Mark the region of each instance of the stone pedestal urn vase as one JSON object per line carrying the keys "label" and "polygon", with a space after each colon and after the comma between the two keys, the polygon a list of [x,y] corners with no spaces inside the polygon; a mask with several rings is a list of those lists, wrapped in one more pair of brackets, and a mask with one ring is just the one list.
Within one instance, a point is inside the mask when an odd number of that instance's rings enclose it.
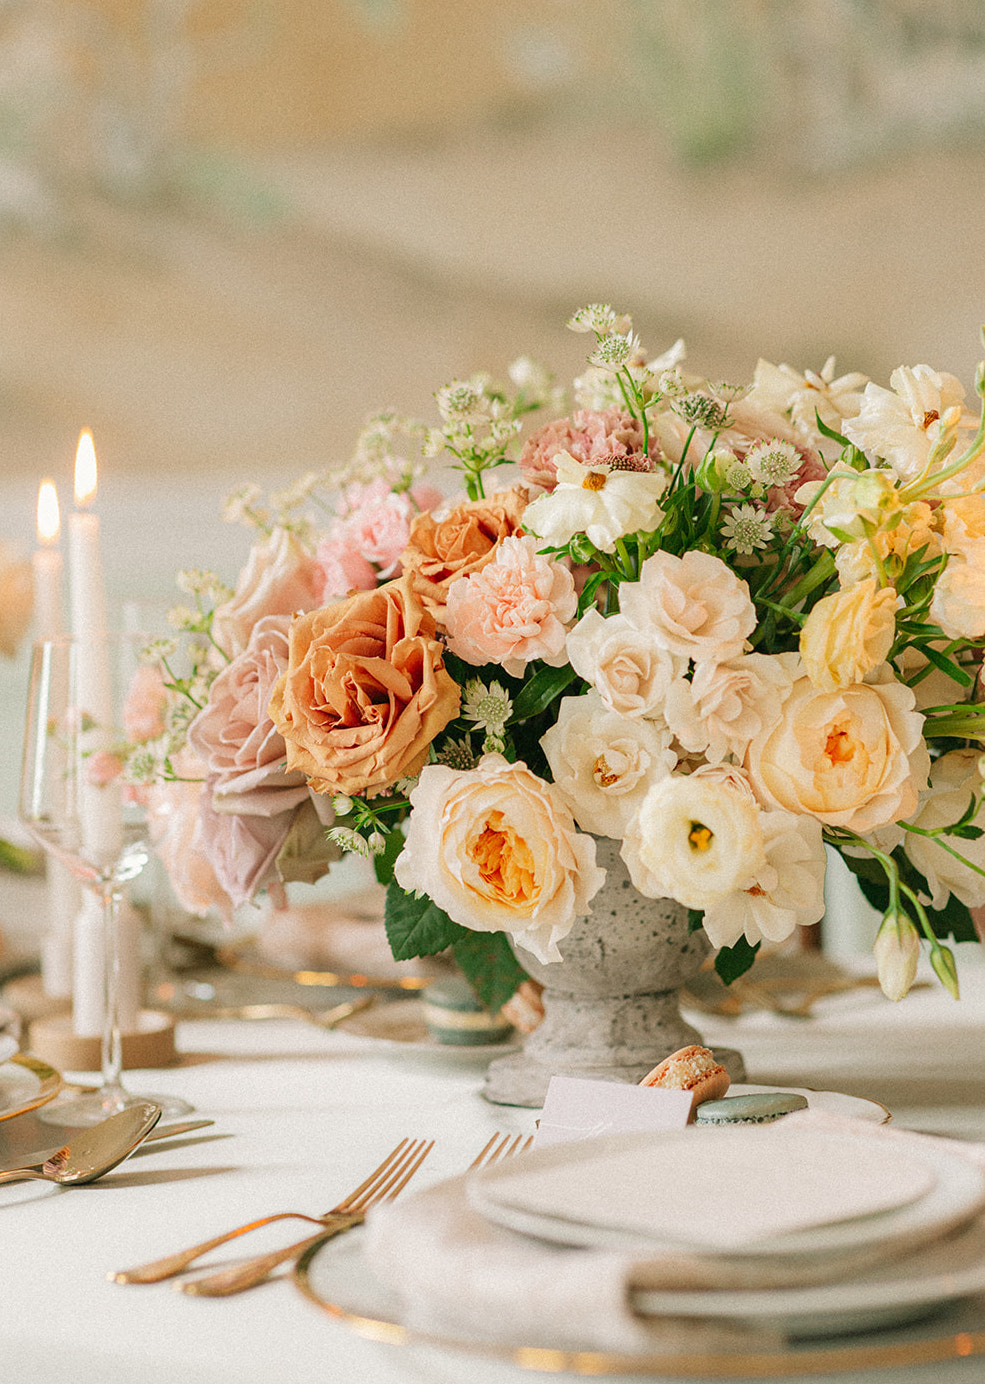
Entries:
{"label": "stone pedestal urn vase", "polygon": [[[558,1074],[637,1084],[662,1058],[685,1045],[702,1042],[700,1033],[680,1016],[679,989],[698,972],[710,948],[704,932],[688,933],[688,910],[672,899],[649,899],[635,890],[615,839],[599,838],[597,860],[607,870],[606,882],[592,901],[590,914],[577,919],[560,945],[563,961],[544,964],[518,946],[515,955],[530,975],[544,985],[545,1017],[518,1052],[492,1062],[482,1094],[493,1103],[537,1108],[543,1104],[551,1077]],[[745,1077],[739,1053],[716,1048],[716,1055],[735,1081]]]}

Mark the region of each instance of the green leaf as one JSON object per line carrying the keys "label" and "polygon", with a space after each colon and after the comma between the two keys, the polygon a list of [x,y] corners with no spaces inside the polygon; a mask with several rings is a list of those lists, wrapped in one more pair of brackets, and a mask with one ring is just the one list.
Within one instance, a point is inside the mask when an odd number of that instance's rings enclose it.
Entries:
{"label": "green leaf", "polygon": [[848,439],[842,435],[836,432],[823,422],[818,411],[815,410],[816,425],[821,434],[829,439],[838,443],[843,447],[847,447],[851,445]]}
{"label": "green leaf", "polygon": [[480,1001],[490,1009],[496,1011],[511,998],[528,975],[516,959],[505,932],[486,933],[462,929],[466,935],[454,943],[453,949],[455,960],[475,991]]}
{"label": "green leaf", "polygon": [[340,859],[343,853],[339,847],[330,841],[313,805],[309,799],[300,806],[277,856],[275,864],[278,876],[282,883],[297,882],[313,884],[328,872],[332,864]]}
{"label": "green leaf", "polygon": [[387,891],[385,910],[385,923],[387,938],[395,960],[404,960],[440,953],[461,939],[468,931],[452,921],[444,911],[425,896],[418,898],[402,889],[392,880]]}
{"label": "green leaf", "polygon": [[703,925],[704,915],[703,910],[689,909],[688,914],[688,929],[690,935],[700,930]]}
{"label": "green leaf", "polygon": [[745,938],[741,937],[732,947],[722,947],[715,956],[715,970],[723,982],[728,985],[751,968],[761,944],[757,942],[755,946],[751,946]]}
{"label": "green leaf", "polygon": [[405,843],[405,837],[402,830],[395,828],[386,835],[386,844],[383,852],[373,858],[374,871],[377,880],[380,884],[389,885],[393,878],[394,867]]}
{"label": "green leaf", "polygon": [[575,671],[568,663],[556,668],[544,665],[524,685],[514,701],[510,723],[527,719],[544,711],[577,676]]}
{"label": "green leaf", "polygon": [[954,680],[965,686],[971,685],[973,679],[956,663],[939,652],[929,644],[922,644],[920,650],[930,662]]}

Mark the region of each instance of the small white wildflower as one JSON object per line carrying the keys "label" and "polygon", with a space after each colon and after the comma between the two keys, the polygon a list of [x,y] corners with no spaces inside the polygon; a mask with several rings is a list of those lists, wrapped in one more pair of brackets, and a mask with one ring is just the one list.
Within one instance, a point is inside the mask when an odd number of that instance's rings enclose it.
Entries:
{"label": "small white wildflower", "polygon": [[126,761],[123,772],[123,779],[125,783],[137,785],[154,783],[158,778],[158,759],[148,746],[143,745],[130,753]]}
{"label": "small white wildflower", "polygon": [[746,453],[745,462],[750,474],[757,481],[769,487],[786,485],[797,473],[803,464],[803,457],[791,443],[774,438],[758,442]]}
{"label": "small white wildflower", "polygon": [[574,401],[578,408],[600,411],[613,406],[624,408],[625,402],[616,377],[609,371],[590,366],[585,373],[574,380],[573,389]]}
{"label": "small white wildflower", "polygon": [[472,679],[466,685],[462,713],[465,718],[474,721],[488,733],[496,734],[501,733],[512,711],[512,702],[506,690],[495,680],[487,686],[478,679]]}
{"label": "small white wildflower", "polygon": [[151,663],[165,661],[173,657],[178,649],[178,640],[171,638],[157,638],[144,645],[140,651],[139,657],[142,662]]}
{"label": "small white wildflower", "polygon": [[383,833],[377,830],[372,832],[367,839],[366,843],[369,851],[373,855],[380,855],[386,850],[387,838]]}
{"label": "small white wildflower", "polygon": [[366,839],[358,832],[351,828],[339,827],[333,827],[327,833],[328,840],[340,847],[343,851],[356,854],[368,858],[372,853]]}
{"label": "small white wildflower", "polygon": [[473,376],[468,381],[454,380],[437,391],[435,397],[439,411],[446,422],[459,422],[464,423],[484,420],[489,417],[490,403],[485,391],[486,381],[483,376]]}
{"label": "small white wildflower", "polygon": [[686,397],[689,391],[683,377],[678,369],[672,367],[659,372],[657,376],[657,388],[662,395],[671,399],[682,399]]}
{"label": "small white wildflower", "polygon": [[568,329],[580,333],[594,332],[598,335],[606,335],[614,329],[616,322],[616,313],[611,306],[604,304],[591,304],[578,310],[569,320],[567,324]]}
{"label": "small white wildflower", "polygon": [[189,699],[181,698],[173,703],[167,710],[165,714],[165,722],[169,735],[176,740],[183,740],[187,728],[198,713],[198,709]]}
{"label": "small white wildflower", "polygon": [[353,797],[339,792],[332,797],[332,807],[337,817],[343,817],[347,816],[352,812],[354,805]]}
{"label": "small white wildflower", "polygon": [[171,608],[167,613],[167,621],[172,628],[182,631],[192,631],[198,627],[201,618],[200,613],[186,606],[181,605]]}
{"label": "small white wildflower", "polygon": [[256,484],[247,484],[233,491],[227,498],[222,509],[222,517],[225,522],[239,522],[261,527],[268,517],[259,505],[264,493]]}
{"label": "small white wildflower", "polygon": [[742,504],[731,508],[722,526],[722,533],[727,541],[726,545],[730,550],[740,554],[749,555],[758,549],[765,549],[773,535],[774,519],[769,513],[750,504]]}
{"label": "small white wildflower", "polygon": [[640,348],[639,338],[631,332],[624,335],[613,334],[600,339],[594,352],[589,358],[589,363],[604,369],[618,370],[635,357]]}
{"label": "small white wildflower", "polygon": [[736,456],[725,465],[724,478],[729,488],[739,491],[743,490],[750,484],[751,478],[749,469],[744,462],[740,461]]}
{"label": "small white wildflower", "polygon": [[299,507],[310,498],[313,491],[321,482],[321,478],[317,473],[309,471],[292,484],[270,495],[271,504],[280,512],[289,512]]}

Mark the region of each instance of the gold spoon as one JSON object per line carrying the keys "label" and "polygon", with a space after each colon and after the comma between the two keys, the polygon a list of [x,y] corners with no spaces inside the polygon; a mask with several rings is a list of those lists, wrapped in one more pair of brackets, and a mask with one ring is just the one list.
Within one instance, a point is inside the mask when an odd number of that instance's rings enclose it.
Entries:
{"label": "gold spoon", "polygon": [[125,1159],[147,1136],[161,1117],[161,1107],[151,1102],[142,1101],[126,1108],[96,1125],[73,1134],[72,1140],[42,1162],[0,1172],[0,1183],[34,1179],[49,1181],[69,1186],[93,1182]]}

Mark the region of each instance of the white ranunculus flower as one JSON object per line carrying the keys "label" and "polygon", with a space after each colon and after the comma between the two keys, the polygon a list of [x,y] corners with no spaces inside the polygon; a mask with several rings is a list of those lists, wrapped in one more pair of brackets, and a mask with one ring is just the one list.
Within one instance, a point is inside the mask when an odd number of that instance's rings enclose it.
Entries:
{"label": "white ranunculus flower", "polygon": [[821,828],[815,819],[783,812],[763,812],[759,819],[765,851],[765,861],[756,873],[754,879],[705,911],[704,928],[714,946],[731,946],[742,936],[752,945],[764,940],[780,943],[799,926],[817,923],[825,912],[824,885],[826,860]]}
{"label": "white ranunculus flower", "polygon": [[978,492],[959,496],[947,497],[940,506],[939,515],[943,523],[944,545],[947,551],[967,558],[985,546],[985,495]]}
{"label": "white ranunculus flower", "polygon": [[[933,908],[942,908],[951,892],[970,908],[985,906],[985,875],[979,874],[972,866],[985,870],[985,835],[974,840],[945,836],[943,841],[972,863],[966,866],[933,840],[906,831],[904,843],[905,853],[927,881]],[[932,830],[955,824],[968,807],[972,794],[981,795],[982,778],[979,767],[980,749],[958,749],[945,753],[931,766],[929,791],[921,795],[920,809],[911,820],[912,824],[924,830]],[[980,806],[974,825],[985,826],[985,815]]]}
{"label": "white ranunculus flower", "polygon": [[671,654],[658,643],[652,633],[640,629],[624,615],[603,616],[591,607],[567,636],[566,649],[568,660],[578,674],[593,685],[609,709],[625,717],[662,718],[667,689],[686,669],[688,660]]}
{"label": "white ranunculus flower", "polygon": [[667,723],[684,749],[703,753],[710,764],[718,764],[730,753],[741,760],[749,743],[766,726],[774,723],[779,717],[781,705],[793,684],[789,661],[778,656],[750,653],[724,663],[703,662],[696,665],[691,680],[679,679],[669,688],[665,710]]}
{"label": "white ranunculus flower", "polygon": [[758,361],[754,374],[754,383],[746,399],[756,406],[790,415],[802,438],[812,445],[821,447],[829,445],[817,428],[816,414],[820,415],[822,422],[836,432],[841,432],[844,420],[857,416],[862,402],[862,392],[868,377],[855,371],[835,378],[835,358],[831,355],[819,373],[808,370],[801,373],[784,364],[776,366],[763,359]]}
{"label": "white ranunculus flower", "polygon": [[725,662],[738,656],[756,625],[756,613],[747,585],[721,559],[698,550],[688,550],[681,558],[660,550],[643,563],[637,583],[624,583],[620,588],[620,609],[639,629],[652,633],[657,642],[671,653],[698,661]]}
{"label": "white ranunculus flower", "polygon": [[676,765],[669,729],[659,730],[652,721],[627,718],[610,711],[597,692],[561,700],[557,722],[540,740],[553,774],[555,789],[562,795],[581,829],[602,837],[621,838],[653,782],[669,775]]}
{"label": "white ranunculus flower", "polygon": [[523,527],[548,543],[563,548],[576,534],[585,534],[600,552],[612,553],[619,539],[631,533],[656,529],[664,515],[657,502],[668,484],[663,471],[643,472],[615,469],[606,463],[581,464],[567,452],[561,451],[555,455],[558,482],[554,490],[539,497],[524,510]]}
{"label": "white ranunculus flower", "polygon": [[926,466],[932,448],[941,436],[941,418],[952,408],[961,408],[965,393],[963,385],[954,375],[933,370],[929,365],[899,367],[890,377],[891,391],[870,382],[865,388],[861,407],[856,417],[845,421],[842,430],[849,440],[866,453],[885,459],[902,479],[909,480],[918,476]]}
{"label": "white ranunculus flower", "polygon": [[636,889],[649,897],[670,897],[690,908],[709,909],[737,890],[752,884],[766,863],[759,809],[749,796],[726,783],[689,775],[673,775],[653,785],[625,834],[621,851]]}
{"label": "white ranunculus flower", "polygon": [[985,547],[978,551],[970,550],[968,561],[953,557],[937,579],[929,609],[929,616],[949,639],[977,639],[985,635]]}

